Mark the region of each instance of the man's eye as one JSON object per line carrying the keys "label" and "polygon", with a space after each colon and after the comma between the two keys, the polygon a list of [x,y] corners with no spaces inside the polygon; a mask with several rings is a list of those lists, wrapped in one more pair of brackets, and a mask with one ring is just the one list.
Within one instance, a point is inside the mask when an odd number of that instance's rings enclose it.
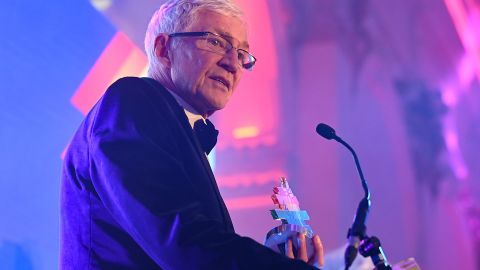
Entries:
{"label": "man's eye", "polygon": [[246,51],[242,49],[239,49],[238,52],[238,59],[242,61],[246,61],[251,60],[250,58],[250,54]]}
{"label": "man's eye", "polygon": [[238,51],[238,56],[237,54],[238,60],[239,60],[243,61],[246,57],[246,56],[245,52],[241,51]]}
{"label": "man's eye", "polygon": [[207,41],[209,44],[217,47],[224,47],[222,43],[219,39],[215,38],[208,38]]}

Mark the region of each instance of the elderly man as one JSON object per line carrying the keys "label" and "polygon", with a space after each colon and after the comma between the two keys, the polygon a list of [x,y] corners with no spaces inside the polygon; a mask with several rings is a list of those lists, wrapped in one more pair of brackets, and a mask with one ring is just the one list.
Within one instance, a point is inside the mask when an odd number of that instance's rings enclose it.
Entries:
{"label": "elderly man", "polygon": [[302,244],[294,260],[294,250],[289,245],[286,256],[278,254],[248,238],[235,234],[231,220],[220,194],[206,156],[215,143],[217,132],[206,118],[225,106],[234,92],[244,69],[252,69],[256,59],[249,52],[246,27],[241,11],[229,0],[170,0],[153,15],[146,34],[145,45],[150,65],[148,78],[123,78],[112,84],[88,115],[76,133],[66,154],[62,180],[61,205],[61,269],[315,269],[310,264],[323,261],[323,253],[319,237],[314,238],[315,254],[307,259],[304,236],[299,236]]}

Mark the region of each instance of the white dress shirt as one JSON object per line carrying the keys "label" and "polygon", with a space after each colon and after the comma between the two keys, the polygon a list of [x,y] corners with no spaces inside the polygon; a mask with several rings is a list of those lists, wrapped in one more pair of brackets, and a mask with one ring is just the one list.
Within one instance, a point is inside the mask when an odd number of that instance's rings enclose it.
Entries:
{"label": "white dress shirt", "polygon": [[168,89],[173,96],[181,107],[183,108],[190,124],[192,128],[194,127],[194,123],[198,120],[202,119],[205,123],[205,118],[196,111],[192,106],[182,99],[182,98],[172,91]]}
{"label": "white dress shirt", "polygon": [[[184,110],[190,124],[193,130],[194,124],[195,122],[201,119],[205,122],[205,118],[197,112],[194,108],[175,93],[169,89],[167,87],[167,89],[173,96],[178,103]],[[211,161],[207,154],[205,153],[210,164]]]}

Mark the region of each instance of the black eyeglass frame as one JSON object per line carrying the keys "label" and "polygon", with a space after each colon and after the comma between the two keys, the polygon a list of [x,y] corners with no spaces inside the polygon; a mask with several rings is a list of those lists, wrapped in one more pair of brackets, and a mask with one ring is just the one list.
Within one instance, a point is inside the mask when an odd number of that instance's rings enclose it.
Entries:
{"label": "black eyeglass frame", "polygon": [[254,56],[246,50],[235,47],[233,45],[230,41],[221,35],[219,34],[207,31],[203,31],[205,32],[179,32],[168,34],[169,37],[199,37],[211,35],[218,37],[226,41],[230,48],[227,49],[227,51],[234,49],[238,52],[239,51],[241,51],[247,54],[252,60],[249,64],[244,64],[240,63],[241,67],[247,70],[252,70],[252,69],[255,64],[257,60],[255,56]]}

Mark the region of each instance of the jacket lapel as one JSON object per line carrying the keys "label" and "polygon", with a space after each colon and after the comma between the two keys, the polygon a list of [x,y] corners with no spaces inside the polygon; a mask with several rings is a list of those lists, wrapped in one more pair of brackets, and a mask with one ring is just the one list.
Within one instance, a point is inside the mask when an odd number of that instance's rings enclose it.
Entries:
{"label": "jacket lapel", "polygon": [[221,207],[222,216],[225,223],[226,229],[228,231],[233,232],[234,228],[228,211],[219,191],[217,183],[209,162],[205,153],[202,148],[200,143],[196,135],[195,135],[186,115],[183,108],[179,105],[172,95],[158,82],[154,79],[143,77],[143,79],[150,84],[153,88],[158,89],[168,102],[169,105],[174,114],[179,121],[180,124],[187,135],[189,140],[193,142],[195,149],[196,154],[202,162],[204,169],[210,180],[211,187],[214,192]]}

